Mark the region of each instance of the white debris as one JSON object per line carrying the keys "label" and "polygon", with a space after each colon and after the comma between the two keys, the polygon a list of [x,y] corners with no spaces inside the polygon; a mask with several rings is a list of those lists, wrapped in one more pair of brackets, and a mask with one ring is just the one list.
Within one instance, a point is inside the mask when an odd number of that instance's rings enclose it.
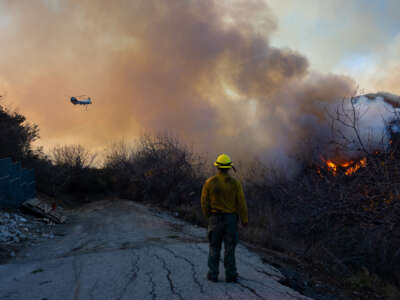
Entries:
{"label": "white debris", "polygon": [[28,238],[27,237],[25,234],[21,233],[18,234],[20,235],[18,235],[20,239],[24,240]]}
{"label": "white debris", "polygon": [[27,218],[26,220],[24,217],[20,217],[18,218],[20,222],[27,222]]}
{"label": "white debris", "polygon": [[[36,222],[32,217],[32,220],[25,217],[16,212],[7,212],[0,210],[0,243],[9,245],[21,243],[23,241],[27,241],[38,240],[44,237],[54,239],[54,233],[49,233],[50,229],[50,226],[46,225],[42,222]],[[10,256],[12,256],[12,252],[10,252]]]}

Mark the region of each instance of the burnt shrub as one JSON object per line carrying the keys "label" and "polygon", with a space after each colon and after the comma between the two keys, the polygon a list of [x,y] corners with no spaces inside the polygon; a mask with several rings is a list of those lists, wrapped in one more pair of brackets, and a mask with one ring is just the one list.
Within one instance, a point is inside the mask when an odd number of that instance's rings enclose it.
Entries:
{"label": "burnt shrub", "polygon": [[24,166],[35,169],[36,187],[38,191],[47,195],[55,197],[65,194],[71,194],[74,199],[84,199],[87,195],[108,194],[109,190],[107,183],[106,175],[103,169],[94,166],[95,159],[96,155],[91,153],[82,146],[78,145],[65,145],[56,147],[47,155],[40,151],[34,151],[35,155],[24,162]]}
{"label": "burnt shrub", "polygon": [[81,145],[63,145],[63,146],[55,146],[51,153],[51,159],[53,167],[53,172],[57,172],[58,175],[55,175],[54,184],[58,192],[69,193],[77,195],[81,195],[105,193],[107,192],[107,188],[104,171],[100,168],[95,168],[96,155],[86,149]]}
{"label": "burnt shrub", "polygon": [[36,182],[36,187],[37,191],[46,194],[50,196],[56,196],[63,192],[65,188],[65,182],[66,175],[62,169],[62,168],[53,165],[52,161],[45,155],[43,153],[25,162],[25,165],[30,168],[34,169]]}
{"label": "burnt shrub", "polygon": [[242,234],[242,238],[265,247],[294,252],[303,257],[324,262],[327,267],[340,274],[350,276],[362,269],[366,269],[370,272],[399,285],[400,253],[400,160],[392,147],[385,152],[371,153],[365,157],[366,164],[352,174],[346,173],[347,169],[339,167],[334,171],[319,160],[299,160],[300,171],[296,176],[284,179],[275,169],[270,169],[259,163],[257,168],[249,168],[250,172],[242,176],[248,201],[251,226]]}
{"label": "burnt shrub", "polygon": [[[295,176],[287,177],[283,176],[280,168],[272,168],[257,162],[256,167],[250,166],[243,180],[248,201],[251,226],[242,234],[243,238],[263,246],[293,252],[308,259],[323,262],[326,268],[345,276],[351,276],[363,269],[399,285],[400,253],[400,159],[397,140],[397,126],[399,118],[398,113],[394,113],[386,131],[382,135],[374,134],[362,135],[361,131],[367,131],[359,124],[363,114],[350,100],[350,109],[339,106],[332,120],[332,137],[328,145],[323,145],[317,141],[311,141],[307,154],[297,157],[297,167],[299,171]],[[332,161],[320,158],[327,153],[346,160],[339,164],[334,165]]]}
{"label": "burnt shrub", "polygon": [[125,143],[115,144],[110,148],[106,157],[104,168],[113,191],[118,193],[122,197],[135,200],[156,203],[166,208],[173,208],[185,204],[198,202],[202,185],[205,179],[203,171],[204,167],[204,163],[201,157],[195,155],[187,146],[183,145],[175,138],[169,135],[165,134],[163,135],[152,136],[146,135],[141,137],[134,146],[129,146]]}
{"label": "burnt shrub", "polygon": [[0,105],[0,158],[10,157],[15,161],[21,161],[30,159],[34,154],[32,148],[32,142],[39,138],[39,130],[37,125],[28,123],[26,120],[25,116],[22,115],[5,107]]}

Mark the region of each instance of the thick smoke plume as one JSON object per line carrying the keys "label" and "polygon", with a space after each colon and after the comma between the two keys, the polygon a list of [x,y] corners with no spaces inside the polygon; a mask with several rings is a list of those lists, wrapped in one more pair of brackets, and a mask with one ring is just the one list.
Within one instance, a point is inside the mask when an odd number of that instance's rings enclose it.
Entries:
{"label": "thick smoke plume", "polygon": [[[236,159],[256,155],[264,159],[283,157],[297,152],[299,143],[328,135],[329,123],[324,114],[325,106],[355,92],[354,82],[347,77],[311,72],[306,58],[293,50],[273,48],[267,39],[277,26],[265,1],[158,0],[114,1],[95,0],[74,1],[1,1],[0,12],[8,20],[0,25],[2,55],[0,61],[2,89],[8,91],[8,99],[41,128],[42,142],[49,144],[80,143],[93,147],[101,147],[114,140],[135,137],[143,132],[168,130],[196,148],[214,157],[221,152],[230,153]],[[85,111],[71,105],[67,97],[86,94],[92,97],[94,104]]]}

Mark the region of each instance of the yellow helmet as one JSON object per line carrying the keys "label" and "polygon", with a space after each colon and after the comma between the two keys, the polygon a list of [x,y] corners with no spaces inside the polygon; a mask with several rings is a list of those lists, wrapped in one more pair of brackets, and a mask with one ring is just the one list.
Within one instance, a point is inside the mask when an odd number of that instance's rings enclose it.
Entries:
{"label": "yellow helmet", "polygon": [[232,168],[233,166],[231,159],[228,155],[224,154],[220,154],[217,159],[214,163],[214,167],[215,166],[222,169]]}

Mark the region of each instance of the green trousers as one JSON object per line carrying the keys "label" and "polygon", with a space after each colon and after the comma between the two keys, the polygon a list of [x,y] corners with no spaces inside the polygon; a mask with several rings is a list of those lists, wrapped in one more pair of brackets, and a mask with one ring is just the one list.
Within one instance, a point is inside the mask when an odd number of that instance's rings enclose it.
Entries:
{"label": "green trousers", "polygon": [[235,257],[235,249],[238,242],[238,218],[237,214],[218,214],[209,216],[208,237],[210,245],[208,261],[209,275],[214,278],[218,278],[219,270],[219,264],[222,242],[224,242],[224,264],[226,276],[226,279],[231,279],[237,277],[237,273]]}

